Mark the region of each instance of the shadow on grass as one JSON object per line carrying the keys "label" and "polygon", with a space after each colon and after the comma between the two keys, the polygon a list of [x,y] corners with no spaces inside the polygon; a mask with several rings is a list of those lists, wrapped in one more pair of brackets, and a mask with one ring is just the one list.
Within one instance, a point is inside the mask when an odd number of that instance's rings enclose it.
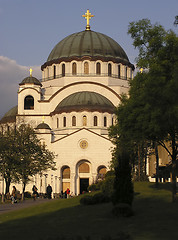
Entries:
{"label": "shadow on grass", "polygon": [[[79,201],[76,199],[55,202],[50,205],[43,205],[45,209],[48,207],[52,209],[52,204],[58,204],[62,206],[63,203],[67,204],[61,209],[60,209],[46,213],[39,213],[38,215],[30,217],[25,217],[26,210],[24,208],[23,218],[9,221],[0,224],[1,239],[16,240],[26,239],[51,240],[63,239],[70,240],[123,240],[127,239],[142,240],[161,240],[178,239],[178,233],[177,228],[178,216],[177,211],[178,207],[178,203],[172,204],[170,200],[171,196],[170,191],[163,189],[158,190],[153,185],[155,184],[139,183],[135,190],[140,194],[136,194],[134,199],[133,208],[135,215],[129,218],[119,218],[113,217],[111,213],[113,207],[111,203],[85,206],[79,205]],[[71,201],[76,201],[75,206],[70,207],[67,203]],[[14,215],[19,213],[13,212]],[[8,217],[7,213],[4,217]]]}
{"label": "shadow on grass", "polygon": [[91,206],[82,206],[80,205],[59,210],[55,212],[42,214],[32,217],[5,222],[0,225],[0,231],[2,239],[6,238],[11,240],[12,239],[29,239],[58,240],[56,239],[76,240],[80,239],[93,240],[93,239],[100,240],[130,240],[132,239],[128,233],[121,228],[118,228],[117,219],[113,219],[111,212],[112,206],[111,202],[106,204],[103,204]]}
{"label": "shadow on grass", "polygon": [[159,190],[165,190],[172,191],[172,187],[171,183],[167,182],[168,183],[155,183],[151,185],[150,184],[150,188],[156,189]]}

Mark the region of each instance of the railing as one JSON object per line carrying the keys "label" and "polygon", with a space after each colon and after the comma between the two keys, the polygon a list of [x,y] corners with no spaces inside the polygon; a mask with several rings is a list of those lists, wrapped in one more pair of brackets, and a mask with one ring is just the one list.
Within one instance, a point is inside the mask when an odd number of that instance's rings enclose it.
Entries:
{"label": "railing", "polygon": [[48,81],[61,78],[66,77],[109,77],[119,79],[128,81],[132,79],[132,78],[127,77],[123,76],[120,76],[112,74],[111,75],[107,74],[86,74],[82,73],[84,74],[80,73],[82,74],[68,74],[62,75],[64,74],[57,75],[42,79],[40,79],[41,82]]}

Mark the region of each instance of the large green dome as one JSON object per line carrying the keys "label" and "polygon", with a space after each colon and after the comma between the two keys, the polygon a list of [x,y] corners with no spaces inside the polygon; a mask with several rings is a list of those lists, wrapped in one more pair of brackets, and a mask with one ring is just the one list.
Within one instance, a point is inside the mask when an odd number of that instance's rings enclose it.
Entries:
{"label": "large green dome", "polygon": [[112,60],[116,62],[120,62],[132,66],[125,52],[121,46],[114,40],[108,36],[104,34],[97,32],[92,31],[88,31],[84,31],[75,33],[68,36],[61,41],[54,47],[49,56],[46,63],[42,66],[42,70],[45,66],[55,63],[59,62],[59,60],[65,61],[66,60],[79,59],[85,57],[90,57],[96,60],[96,59],[100,59],[106,61]]}
{"label": "large green dome", "polygon": [[107,98],[100,94],[95,92],[83,91],[81,92],[73,93],[65,98],[58,104],[56,108],[52,114],[60,113],[65,112],[69,112],[73,111],[77,112],[86,110],[87,111],[91,111],[106,112],[113,113],[115,109],[114,105]]}

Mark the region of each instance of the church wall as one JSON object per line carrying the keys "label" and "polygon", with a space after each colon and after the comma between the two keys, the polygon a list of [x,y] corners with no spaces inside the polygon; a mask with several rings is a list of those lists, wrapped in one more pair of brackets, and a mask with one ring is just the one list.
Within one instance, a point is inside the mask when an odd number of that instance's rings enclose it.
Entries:
{"label": "church wall", "polygon": [[[90,164],[91,169],[90,173],[90,177],[98,175],[97,174],[97,170],[99,165],[104,165],[108,168],[109,167],[109,163],[111,159],[111,152],[107,150],[112,147],[111,141],[107,140],[86,130],[82,130],[78,132],[62,139],[51,144],[51,150],[55,152],[57,154],[57,158],[56,160],[57,164],[57,168],[59,169],[64,165],[66,165],[70,167],[71,173],[73,177],[78,178],[78,175],[76,167],[78,162],[82,160],[87,160],[91,165]],[[82,149],[80,146],[80,142],[85,139],[88,143],[88,147],[86,149]],[[70,190],[74,192],[75,188]]]}

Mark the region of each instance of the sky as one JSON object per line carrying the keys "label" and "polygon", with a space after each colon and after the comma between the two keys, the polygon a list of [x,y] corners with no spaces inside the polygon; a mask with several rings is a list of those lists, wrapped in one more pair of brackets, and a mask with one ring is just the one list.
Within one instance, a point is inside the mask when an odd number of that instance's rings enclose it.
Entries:
{"label": "sky", "polygon": [[50,53],[56,44],[68,35],[85,30],[86,21],[82,16],[89,9],[94,16],[90,21],[91,30],[106,34],[118,42],[125,51],[131,63],[135,64],[135,59],[138,53],[132,44],[131,36],[127,34],[129,22],[136,21],[146,18],[150,19],[152,24],[159,23],[167,30],[171,29],[177,33],[178,27],[176,28],[173,24],[176,15],[178,15],[178,0],[129,0],[125,1],[117,0],[65,0],[0,0],[0,119],[10,109],[17,104],[17,93],[19,84],[25,77],[29,76],[29,68],[33,68],[33,76],[41,80],[41,67],[46,61]]}

